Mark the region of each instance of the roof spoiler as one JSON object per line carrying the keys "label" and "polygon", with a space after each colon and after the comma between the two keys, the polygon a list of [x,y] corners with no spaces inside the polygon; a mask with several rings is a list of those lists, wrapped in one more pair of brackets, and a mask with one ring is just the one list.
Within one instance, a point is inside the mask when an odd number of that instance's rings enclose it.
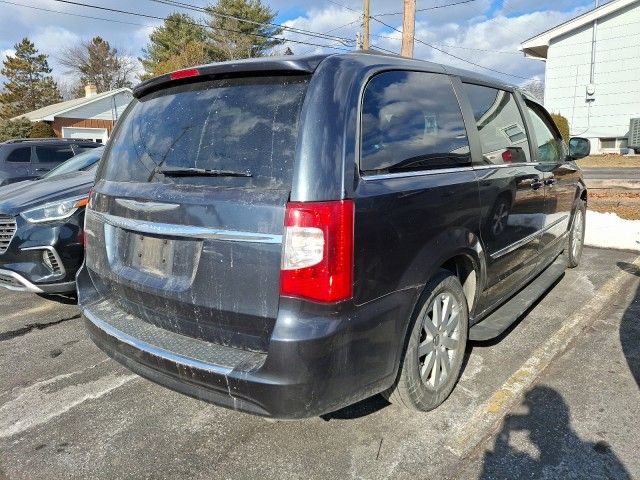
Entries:
{"label": "roof spoiler", "polygon": [[134,97],[139,98],[151,92],[162,88],[170,84],[174,84],[178,82],[190,82],[197,78],[223,76],[240,76],[250,73],[258,73],[262,75],[270,73],[312,74],[327,55],[317,55],[309,56],[268,57],[216,63],[188,68],[156,77],[138,84],[133,90]]}

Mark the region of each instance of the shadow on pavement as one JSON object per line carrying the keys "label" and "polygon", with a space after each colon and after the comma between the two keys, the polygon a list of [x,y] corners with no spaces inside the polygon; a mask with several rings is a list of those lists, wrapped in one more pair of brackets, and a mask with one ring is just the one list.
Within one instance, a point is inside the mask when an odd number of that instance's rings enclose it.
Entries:
{"label": "shadow on pavement", "polygon": [[335,420],[350,420],[367,416],[389,406],[391,404],[381,395],[376,395],[333,412],[327,414],[321,415],[321,418],[326,421]]}
{"label": "shadow on pavement", "polygon": [[640,277],[640,268],[633,264],[626,262],[624,262],[620,261],[616,263],[618,267],[622,270],[627,272],[633,275]]}
{"label": "shadow on pavement", "polygon": [[485,451],[483,467],[480,479],[512,479],[521,478],[540,479],[544,478],[617,479],[630,479],[630,475],[612,450],[608,443],[602,440],[596,443],[582,441],[570,426],[569,408],[562,396],[554,389],[544,386],[538,386],[526,393],[523,405],[529,409],[527,414],[511,414],[506,417],[501,431],[497,437],[492,450]]}
{"label": "shadow on pavement", "polygon": [[[633,300],[625,312],[621,321],[620,330],[620,341],[625,358],[636,382],[640,387],[640,287],[638,287]],[[640,276],[640,272],[635,274]]]}

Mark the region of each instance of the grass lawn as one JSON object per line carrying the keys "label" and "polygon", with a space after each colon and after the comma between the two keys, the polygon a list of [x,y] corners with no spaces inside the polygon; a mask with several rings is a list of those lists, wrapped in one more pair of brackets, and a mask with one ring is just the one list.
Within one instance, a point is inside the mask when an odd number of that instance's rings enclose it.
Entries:
{"label": "grass lawn", "polygon": [[640,155],[632,156],[626,156],[611,154],[606,155],[593,155],[577,161],[578,165],[582,168],[640,168]]}

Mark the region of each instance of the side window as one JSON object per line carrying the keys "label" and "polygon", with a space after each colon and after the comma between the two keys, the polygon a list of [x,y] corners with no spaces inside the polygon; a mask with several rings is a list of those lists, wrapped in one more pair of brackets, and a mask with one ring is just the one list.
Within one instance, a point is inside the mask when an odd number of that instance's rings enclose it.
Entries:
{"label": "side window", "polygon": [[31,151],[31,147],[21,147],[15,149],[9,153],[6,159],[7,162],[22,163],[26,163],[30,162]]}
{"label": "side window", "polygon": [[73,150],[72,150],[70,145],[47,145],[45,146],[36,146],[36,153],[39,163],[60,163],[74,156]]}
{"label": "side window", "polygon": [[511,93],[498,89],[472,84],[464,84],[464,88],[471,104],[479,134],[483,156],[483,164],[499,164],[520,163],[530,161],[530,151],[523,119],[515,99]]}
{"label": "side window", "polygon": [[539,109],[542,108],[527,102],[528,110],[533,126],[537,142],[538,161],[546,163],[561,163],[565,157],[563,141],[552,126],[550,126],[546,117]]}
{"label": "side window", "polygon": [[398,172],[447,168],[471,165],[469,144],[460,108],[450,80],[446,75],[416,72],[395,71],[380,74],[372,78],[366,87],[363,100],[361,135],[361,170],[367,172]]}

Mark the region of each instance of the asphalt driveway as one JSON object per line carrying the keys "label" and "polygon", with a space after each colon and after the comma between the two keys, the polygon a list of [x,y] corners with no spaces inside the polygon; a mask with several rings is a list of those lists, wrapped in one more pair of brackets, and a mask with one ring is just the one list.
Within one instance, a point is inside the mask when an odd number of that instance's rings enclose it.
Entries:
{"label": "asphalt driveway", "polygon": [[[589,473],[609,472],[611,478],[640,477],[639,441],[640,425],[632,420],[640,403],[638,372],[640,331],[637,327],[640,275],[635,254],[586,248],[581,268],[571,271],[508,333],[491,344],[472,344],[462,378],[449,400],[435,411],[423,415],[404,411],[378,397],[323,417],[291,422],[274,422],[220,408],[174,393],[131,374],[100,352],[86,336],[76,305],[62,301],[0,291],[0,478],[22,479],[103,478],[510,478],[518,462],[546,459],[559,465],[576,452],[570,448],[578,440],[594,448],[579,450],[594,464]],[[497,442],[515,416],[530,416],[529,440],[522,437],[523,427],[509,427],[506,441]],[[506,444],[513,460],[504,466],[486,452],[502,452]],[[546,417],[542,406],[549,404],[561,410],[557,415]],[[545,439],[555,456],[540,457]],[[601,354],[606,364],[594,357],[594,352]],[[620,468],[609,467],[614,458]]]}

